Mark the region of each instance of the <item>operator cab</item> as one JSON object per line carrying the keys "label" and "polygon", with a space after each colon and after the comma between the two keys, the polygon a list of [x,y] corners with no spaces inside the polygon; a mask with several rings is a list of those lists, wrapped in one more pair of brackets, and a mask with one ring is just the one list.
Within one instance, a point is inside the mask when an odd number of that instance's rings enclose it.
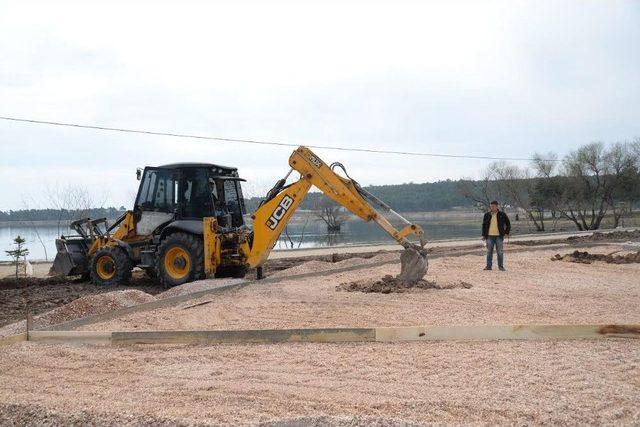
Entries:
{"label": "operator cab", "polygon": [[240,181],[246,181],[239,177],[236,168],[206,163],[177,163],[154,167],[146,167],[143,173],[139,174],[141,180],[134,208],[141,215],[137,225],[139,234],[151,234],[155,228],[169,221],[195,219],[200,220],[204,217],[216,217],[220,227],[228,229],[244,226],[245,206]]}

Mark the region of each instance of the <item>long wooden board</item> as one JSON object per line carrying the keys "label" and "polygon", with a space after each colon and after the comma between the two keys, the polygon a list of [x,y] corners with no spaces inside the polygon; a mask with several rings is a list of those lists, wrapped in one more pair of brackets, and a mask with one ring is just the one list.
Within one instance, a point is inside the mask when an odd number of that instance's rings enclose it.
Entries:
{"label": "long wooden board", "polygon": [[480,340],[524,340],[547,339],[595,339],[611,337],[640,338],[640,325],[478,325],[474,326],[441,326],[376,328],[376,341],[382,342],[405,341],[452,341],[459,340],[463,341]]}
{"label": "long wooden board", "polygon": [[93,344],[112,344],[112,332],[94,331],[30,331],[29,334],[28,340],[33,342],[50,343],[70,343]]}
{"label": "long wooden board", "polygon": [[578,339],[640,338],[640,325],[636,324],[604,325],[490,325],[456,326],[390,327],[368,328],[320,328],[298,329],[184,331],[109,331],[105,332],[87,331],[32,331],[29,335],[29,341],[48,343],[103,344],[122,345],[151,344],[196,344],[205,345],[216,344],[289,343],[293,342],[326,343],[371,342],[436,341],[483,341],[506,340]]}
{"label": "long wooden board", "polygon": [[356,342],[368,342],[375,341],[375,328],[324,328],[320,329],[240,330],[214,331],[152,331],[112,332],[112,345],[151,344],[209,344],[232,343],[272,343],[295,342],[333,343]]}

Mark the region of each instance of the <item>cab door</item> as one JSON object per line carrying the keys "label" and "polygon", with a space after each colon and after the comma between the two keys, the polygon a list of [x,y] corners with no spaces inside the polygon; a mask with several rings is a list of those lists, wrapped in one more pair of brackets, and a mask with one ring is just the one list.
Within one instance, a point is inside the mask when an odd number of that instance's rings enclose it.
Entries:
{"label": "cab door", "polygon": [[175,214],[177,207],[178,195],[177,190],[179,181],[173,169],[155,168],[145,168],[134,207],[135,211],[139,213],[140,217],[136,224],[136,233],[139,235],[151,235],[155,229],[161,225],[174,219]]}

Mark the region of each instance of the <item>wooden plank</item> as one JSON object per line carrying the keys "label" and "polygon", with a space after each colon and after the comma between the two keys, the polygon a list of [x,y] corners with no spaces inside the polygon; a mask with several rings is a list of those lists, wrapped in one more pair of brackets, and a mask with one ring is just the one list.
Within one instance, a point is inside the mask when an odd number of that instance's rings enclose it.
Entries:
{"label": "wooden plank", "polygon": [[413,327],[396,327],[376,328],[376,341],[382,342],[405,341],[424,341],[511,340],[560,339],[599,339],[609,337],[640,338],[640,325],[478,325],[476,326],[435,326]]}
{"label": "wooden plank", "polygon": [[[613,325],[493,325],[459,326],[389,327],[371,328],[319,328],[297,329],[184,331],[120,331],[116,332],[88,331],[32,331],[29,335],[29,341],[45,343],[104,344],[121,345],[150,344],[229,344],[306,342],[321,343],[426,341],[471,341],[494,340],[584,339],[627,338],[640,338],[640,325]],[[26,334],[0,339],[0,345],[26,340]]]}
{"label": "wooden plank", "polygon": [[112,339],[112,345],[155,344],[210,344],[233,343],[272,343],[295,342],[333,343],[348,342],[370,342],[375,341],[375,328],[322,328],[320,329],[242,330],[198,331],[147,331],[113,332]]}
{"label": "wooden plank", "polygon": [[111,344],[111,332],[97,331],[29,331],[29,341],[44,343],[65,343],[88,344]]}
{"label": "wooden plank", "polygon": [[2,337],[0,337],[0,346],[10,345],[13,344],[27,340],[27,336],[26,331],[25,333],[21,333],[19,334]]}

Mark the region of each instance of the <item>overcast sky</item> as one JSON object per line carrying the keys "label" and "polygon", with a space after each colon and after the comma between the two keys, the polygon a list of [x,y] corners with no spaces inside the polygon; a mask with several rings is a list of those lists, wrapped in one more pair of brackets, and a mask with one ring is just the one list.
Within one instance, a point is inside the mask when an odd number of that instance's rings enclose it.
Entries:
{"label": "overcast sky", "polygon": [[[561,155],[581,144],[596,140],[610,142],[640,137],[640,2],[606,1],[401,2],[310,1],[274,2],[157,2],[44,2],[0,0],[0,116],[7,116],[226,137],[350,147],[514,157],[553,150]],[[202,161],[238,166],[249,195],[261,194],[286,171],[290,149],[105,132],[0,121],[0,210],[47,204],[46,189],[76,183],[85,186],[109,205],[131,205],[131,194],[136,190],[135,167],[181,161]],[[326,161],[341,161],[361,184],[419,182],[478,176],[488,161],[357,154],[317,150]]]}

